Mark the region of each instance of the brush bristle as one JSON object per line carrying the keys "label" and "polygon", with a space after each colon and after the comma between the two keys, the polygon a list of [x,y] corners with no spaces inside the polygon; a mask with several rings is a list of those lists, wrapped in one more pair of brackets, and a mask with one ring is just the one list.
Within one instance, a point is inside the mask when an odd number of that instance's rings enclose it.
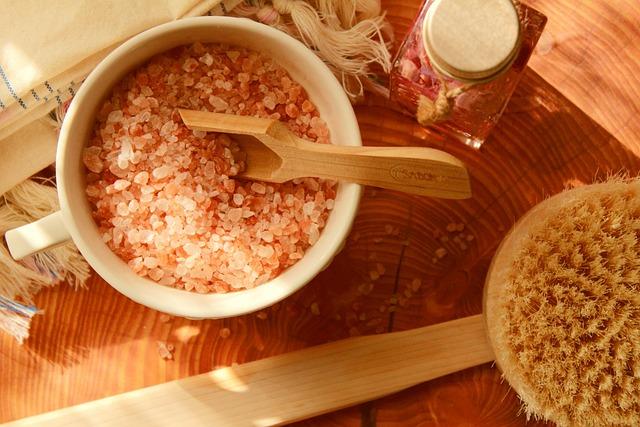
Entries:
{"label": "brush bristle", "polygon": [[518,377],[521,397],[528,415],[543,418],[565,426],[579,426],[640,425],[640,183],[615,181],[607,184],[606,191],[587,193],[556,208],[554,214],[543,218],[532,227],[514,259],[504,291],[501,342],[505,344],[508,362]]}

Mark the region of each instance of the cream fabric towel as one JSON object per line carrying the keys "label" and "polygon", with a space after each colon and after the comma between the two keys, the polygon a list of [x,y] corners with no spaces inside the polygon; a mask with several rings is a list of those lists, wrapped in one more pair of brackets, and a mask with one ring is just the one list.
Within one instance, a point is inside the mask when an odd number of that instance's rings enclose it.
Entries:
{"label": "cream fabric towel", "polygon": [[[45,115],[55,107],[71,97],[87,74],[115,47],[132,36],[153,26],[183,17],[202,15],[221,4],[223,0],[58,0],[54,3],[43,0],[4,0],[2,9],[5,13],[0,14],[0,141],[32,121]],[[222,6],[218,14],[226,10]]]}

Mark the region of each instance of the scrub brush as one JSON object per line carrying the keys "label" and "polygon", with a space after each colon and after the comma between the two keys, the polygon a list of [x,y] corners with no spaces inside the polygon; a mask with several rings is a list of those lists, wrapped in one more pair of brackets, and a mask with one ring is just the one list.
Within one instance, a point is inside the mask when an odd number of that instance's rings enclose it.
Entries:
{"label": "scrub brush", "polygon": [[511,386],[518,392],[528,417],[552,421],[561,426],[623,426],[640,425],[640,180],[615,179],[604,183],[589,185],[564,192],[545,201],[534,208],[518,223],[499,249],[488,278],[498,294],[486,299],[487,323],[498,365]]}

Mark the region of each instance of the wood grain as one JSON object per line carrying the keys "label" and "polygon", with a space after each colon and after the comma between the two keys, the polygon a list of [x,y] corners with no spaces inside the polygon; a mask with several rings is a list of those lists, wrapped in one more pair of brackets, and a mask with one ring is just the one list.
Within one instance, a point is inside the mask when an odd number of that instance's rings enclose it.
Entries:
{"label": "wood grain", "polygon": [[390,394],[427,380],[492,361],[494,356],[486,338],[484,316],[477,315],[425,327],[399,332],[351,338],[234,366],[221,368],[208,373],[150,387],[12,422],[7,427],[44,426],[48,427],[145,425],[166,426],[180,425],[192,427],[207,425],[238,427],[259,427],[285,424]]}
{"label": "wood grain", "polygon": [[528,0],[530,4],[546,14],[549,18],[545,32],[538,45],[537,54],[532,57],[531,66],[576,105],[610,132],[628,148],[638,155],[638,135],[640,131],[640,121],[636,119],[640,113],[640,75],[637,71],[640,65],[640,2],[633,0],[595,1],[582,2],[579,6],[569,1],[539,0]]}
{"label": "wood grain", "polygon": [[[392,191],[367,190],[347,246],[330,267],[298,293],[264,312],[225,320],[197,321],[165,317],[123,298],[96,277],[89,285],[90,291],[73,292],[65,286],[41,293],[35,302],[46,311],[35,319],[30,340],[21,348],[5,335],[0,335],[0,421],[6,421],[208,371],[218,366],[249,361],[351,336],[415,328],[480,312],[483,280],[494,250],[511,225],[534,204],[566,187],[621,171],[636,174],[640,168],[637,113],[640,83],[637,71],[640,60],[640,4],[635,0],[575,3],[569,0],[528,1],[550,17],[547,29],[550,36],[534,55],[531,65],[495,132],[479,153],[429,134],[410,118],[391,110],[379,99],[356,109],[365,145],[428,146],[445,150],[464,161],[470,170],[474,199],[463,201],[447,201],[411,196]],[[492,366],[486,365],[422,384],[389,397],[298,423],[302,426],[535,426],[519,415],[519,400]],[[418,0],[383,1],[399,41],[419,8]],[[157,353],[156,340],[175,344],[174,360],[164,361]],[[375,281],[369,275],[379,262],[386,272]],[[463,247],[454,240],[460,234],[474,236]],[[415,278],[423,280],[420,288],[406,292]],[[446,231],[450,224],[465,226],[462,232]],[[441,259],[433,255],[443,247],[447,252]],[[226,327],[229,337],[219,334]]]}

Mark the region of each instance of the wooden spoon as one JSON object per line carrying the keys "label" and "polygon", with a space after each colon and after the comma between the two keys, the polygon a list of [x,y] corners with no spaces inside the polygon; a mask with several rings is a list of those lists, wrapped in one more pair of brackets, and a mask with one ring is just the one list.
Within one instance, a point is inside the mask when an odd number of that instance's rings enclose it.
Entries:
{"label": "wooden spoon", "polygon": [[313,177],[340,180],[401,191],[414,194],[452,199],[465,199],[471,197],[468,173],[462,162],[449,154],[439,150],[421,147],[364,147],[317,144],[297,137],[282,123],[276,120],[180,109],[180,114],[185,125],[192,130],[211,131],[232,134],[246,156],[246,170],[240,175],[246,178],[278,183],[296,178]]}

